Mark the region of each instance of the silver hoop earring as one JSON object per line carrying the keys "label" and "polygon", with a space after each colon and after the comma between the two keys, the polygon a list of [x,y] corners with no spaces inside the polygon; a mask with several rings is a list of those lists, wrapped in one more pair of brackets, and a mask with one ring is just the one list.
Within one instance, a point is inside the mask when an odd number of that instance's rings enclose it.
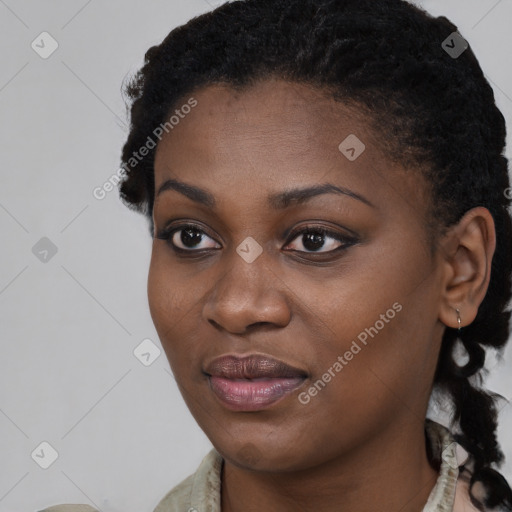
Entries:
{"label": "silver hoop earring", "polygon": [[460,335],[461,331],[461,318],[459,309],[456,309],[457,316],[458,328],[458,332]]}

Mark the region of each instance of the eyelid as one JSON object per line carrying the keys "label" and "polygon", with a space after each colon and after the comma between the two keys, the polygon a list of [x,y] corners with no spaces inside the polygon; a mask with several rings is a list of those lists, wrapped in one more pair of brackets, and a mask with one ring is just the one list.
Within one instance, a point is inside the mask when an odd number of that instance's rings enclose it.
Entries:
{"label": "eyelid", "polygon": [[[193,228],[204,233],[209,237],[216,241],[217,236],[212,234],[212,232],[207,227],[195,222],[184,219],[172,219],[163,226],[164,227],[157,232],[156,238],[160,238],[163,236],[167,236],[171,233],[184,229],[189,228]],[[182,220],[184,222],[179,222]],[[172,224],[177,223],[174,225]]]}
{"label": "eyelid", "polygon": [[319,224],[313,224],[309,223],[311,224],[304,225],[292,230],[288,230],[287,233],[290,232],[286,239],[288,240],[292,240],[298,235],[308,231],[313,232],[320,232],[327,235],[339,240],[354,239],[358,237],[351,231],[349,232],[352,234],[344,234],[332,228]]}
{"label": "eyelid", "polygon": [[[318,220],[313,219],[302,225],[297,228],[289,228],[283,233],[282,238],[289,241],[293,235],[294,236],[306,230],[314,231],[319,230],[325,231],[328,235],[345,239],[350,239],[357,240],[361,237],[357,233],[347,227],[339,226],[335,228],[328,225],[322,224],[325,220],[318,219]],[[344,233],[339,230],[341,230],[346,231]]]}

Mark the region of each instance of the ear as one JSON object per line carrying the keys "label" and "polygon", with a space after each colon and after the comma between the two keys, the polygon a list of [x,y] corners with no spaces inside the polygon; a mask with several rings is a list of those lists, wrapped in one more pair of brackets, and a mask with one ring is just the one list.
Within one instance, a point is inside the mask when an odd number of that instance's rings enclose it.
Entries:
{"label": "ear", "polygon": [[490,278],[492,261],[496,244],[495,226],[491,213],[485,207],[476,207],[467,212],[457,225],[450,228],[443,241],[440,253],[442,260],[442,285],[439,318],[447,327],[458,328],[458,320],[456,309],[460,310],[461,326],[466,326],[473,322],[477,314],[478,309],[486,294]]}

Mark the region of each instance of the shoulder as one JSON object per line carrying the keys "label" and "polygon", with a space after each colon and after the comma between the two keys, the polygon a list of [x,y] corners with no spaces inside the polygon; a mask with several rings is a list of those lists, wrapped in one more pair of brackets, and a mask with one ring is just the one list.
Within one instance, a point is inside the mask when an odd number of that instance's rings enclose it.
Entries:
{"label": "shoulder", "polygon": [[[191,496],[195,473],[185,479],[165,495],[158,504],[154,512],[187,512],[190,507]],[[85,504],[61,504],[54,505],[37,512],[99,512],[97,509]]]}
{"label": "shoulder", "polygon": [[89,505],[83,504],[60,504],[58,505],[54,505],[44,509],[43,509],[38,512],[99,512],[98,510]]}
{"label": "shoulder", "polygon": [[190,504],[193,484],[195,475],[195,473],[189,476],[167,493],[160,501],[154,511],[155,512],[187,512],[188,509],[191,508]]}
{"label": "shoulder", "polygon": [[[469,493],[471,470],[473,464],[471,455],[456,442],[448,428],[431,420],[426,420],[426,431],[429,437],[433,460],[440,460],[440,467],[438,479],[422,512],[491,512],[485,508],[479,509],[472,503]],[[476,497],[480,496],[478,485],[473,487],[473,493]],[[493,512],[500,512],[494,509]]]}
{"label": "shoulder", "polygon": [[[469,485],[471,476],[468,471],[461,471],[461,472],[457,481],[456,490],[453,508],[453,512],[482,512],[472,504],[469,495]],[[490,510],[484,507],[483,511],[487,512]],[[495,512],[500,512],[496,509],[491,509]],[[478,485],[474,487],[474,493]],[[476,492],[478,495],[478,490]]]}
{"label": "shoulder", "polygon": [[[222,458],[216,450],[212,449],[203,459],[196,472],[190,475],[168,492],[159,502],[153,512],[186,512],[196,510],[209,510],[213,512],[220,511],[220,497]],[[99,512],[97,509],[85,504],[57,504],[41,510],[38,512]]]}
{"label": "shoulder", "polygon": [[190,475],[166,494],[157,505],[154,512],[183,512],[199,510],[210,510],[213,512],[220,511],[220,496],[221,482],[222,458],[216,450],[212,449],[203,459],[196,472]]}

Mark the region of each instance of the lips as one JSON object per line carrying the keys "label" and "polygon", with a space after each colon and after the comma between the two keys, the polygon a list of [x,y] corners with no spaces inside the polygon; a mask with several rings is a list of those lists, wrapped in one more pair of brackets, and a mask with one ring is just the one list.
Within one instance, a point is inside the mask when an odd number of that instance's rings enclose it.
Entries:
{"label": "lips", "polygon": [[302,385],[307,376],[306,372],[276,359],[267,356],[255,355],[241,357],[227,355],[216,359],[207,365],[205,372],[208,375],[211,389],[224,406],[232,410],[243,411],[254,411],[266,408],[292,392]]}
{"label": "lips", "polygon": [[272,378],[287,378],[306,377],[307,373],[299,369],[289,365],[279,360],[266,356],[254,355],[243,357],[239,357],[228,355],[213,360],[206,368],[206,373],[212,376],[221,377],[228,379],[249,379]]}

